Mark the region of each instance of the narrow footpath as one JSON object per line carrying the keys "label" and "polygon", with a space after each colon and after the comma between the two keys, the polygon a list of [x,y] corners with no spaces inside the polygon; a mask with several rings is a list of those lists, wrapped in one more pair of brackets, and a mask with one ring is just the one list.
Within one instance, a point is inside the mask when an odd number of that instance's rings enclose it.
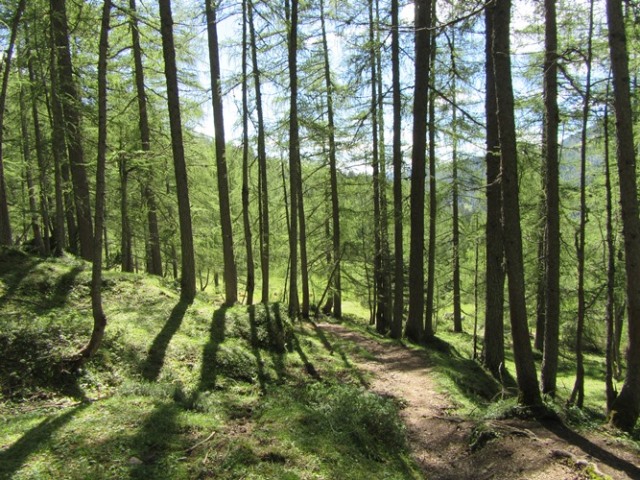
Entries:
{"label": "narrow footpath", "polygon": [[487,480],[492,479],[571,480],[591,479],[640,480],[640,457],[634,449],[613,437],[578,433],[556,422],[543,425],[539,422],[514,419],[484,421],[482,430],[487,433],[472,451],[470,439],[477,426],[476,422],[450,414],[454,409],[446,394],[439,391],[426,353],[412,350],[401,345],[384,344],[339,324],[321,323],[317,325],[328,337],[355,343],[371,355],[355,357],[356,367],[371,374],[370,389],[381,395],[395,398],[402,405],[401,416],[407,427],[409,444],[413,454],[429,480]]}

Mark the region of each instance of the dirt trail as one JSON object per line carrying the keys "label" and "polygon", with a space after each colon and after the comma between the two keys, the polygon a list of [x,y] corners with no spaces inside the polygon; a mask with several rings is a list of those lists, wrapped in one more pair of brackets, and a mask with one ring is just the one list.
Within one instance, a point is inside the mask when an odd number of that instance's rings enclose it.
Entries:
{"label": "dirt trail", "polygon": [[[604,478],[640,480],[640,459],[638,452],[611,437],[590,435],[586,437],[554,422],[546,426],[534,421],[512,420],[490,421],[485,444],[471,452],[470,438],[476,424],[469,420],[449,415],[451,403],[447,396],[439,392],[431,373],[427,355],[398,345],[385,345],[341,325],[322,323],[316,327],[332,336],[355,343],[370,353],[375,359],[356,357],[356,367],[373,374],[370,389],[382,395],[391,396],[401,401],[403,406],[401,414],[408,429],[409,442],[414,455],[429,480],[482,480],[497,479],[558,480]],[[596,474],[590,477],[586,469]]]}

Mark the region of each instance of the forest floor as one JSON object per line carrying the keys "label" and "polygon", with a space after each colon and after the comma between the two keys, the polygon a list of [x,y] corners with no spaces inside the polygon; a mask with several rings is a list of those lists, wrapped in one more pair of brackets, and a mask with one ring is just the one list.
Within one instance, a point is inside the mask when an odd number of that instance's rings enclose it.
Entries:
{"label": "forest floor", "polygon": [[400,344],[381,343],[370,337],[339,324],[319,323],[317,328],[340,340],[354,343],[371,355],[355,356],[356,366],[369,374],[371,390],[382,396],[393,398],[403,406],[401,415],[407,427],[410,449],[429,480],[464,479],[482,480],[489,479],[526,479],[531,480],[554,479],[640,479],[640,458],[636,449],[604,431],[600,433],[575,431],[556,420],[543,422],[515,418],[507,419],[475,420],[450,414],[455,408],[451,399],[437,384],[427,352],[410,349]]}

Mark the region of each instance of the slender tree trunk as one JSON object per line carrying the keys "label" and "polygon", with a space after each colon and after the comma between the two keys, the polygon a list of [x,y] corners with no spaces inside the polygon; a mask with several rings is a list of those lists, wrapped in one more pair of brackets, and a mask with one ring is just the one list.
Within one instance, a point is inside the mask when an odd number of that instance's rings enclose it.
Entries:
{"label": "slender tree trunk", "polygon": [[593,17],[593,0],[591,1],[586,66],[586,77],[585,94],[583,100],[580,164],[580,222],[576,240],[576,245],[578,265],[578,304],[576,338],[575,350],[576,356],[576,377],[573,390],[569,401],[582,409],[584,401],[584,378],[585,374],[583,352],[583,341],[586,310],[585,297],[585,240],[587,217],[586,192],[586,150],[591,97],[591,73],[592,51]]}
{"label": "slender tree trunk", "polygon": [[[537,257],[538,261],[538,267],[536,271],[537,276],[536,280],[537,284],[536,289],[536,325],[534,341],[534,349],[543,352],[544,348],[544,342],[546,317],[546,290],[547,286],[546,271],[546,264],[547,259],[546,250],[547,237],[546,230],[546,200],[544,192],[545,191],[546,167],[543,165],[543,176],[542,189],[540,197],[540,215],[541,225],[540,225],[537,239],[538,245]],[[543,145],[547,142],[543,137]],[[546,164],[546,159],[542,161]]]}
{"label": "slender tree trunk", "polygon": [[[40,209],[43,221],[44,229],[43,242],[44,240],[44,255],[51,255],[51,224],[49,203],[48,199],[49,189],[49,182],[47,168],[47,163],[45,159],[44,143],[37,104],[36,83],[35,72],[33,66],[32,51],[27,51],[28,59],[27,63],[31,93],[31,108],[35,141],[36,155],[39,175],[40,195]],[[64,217],[62,217],[62,229],[64,229]],[[64,243],[64,236],[61,242]],[[54,237],[57,243],[58,239]],[[64,235],[64,230],[61,231]]]}
{"label": "slender tree trunk", "polygon": [[629,346],[627,353],[627,369],[624,383],[619,395],[613,403],[611,410],[611,421],[613,425],[630,432],[634,427],[640,414],[640,281],[640,241],[640,221],[637,194],[636,165],[630,92],[630,81],[626,35],[620,0],[606,0],[609,32],[609,42],[613,77],[614,99],[618,145],[617,153],[620,188],[620,202],[624,237]]}
{"label": "slender tree trunk", "polygon": [[[55,252],[56,256],[62,256],[64,248],[68,247],[72,253],[77,253],[77,245],[75,224],[70,203],[72,201],[67,189],[69,185],[68,181],[66,149],[64,130],[64,120],[61,106],[58,95],[58,85],[54,46],[52,43],[50,53],[50,78],[51,88],[50,103],[51,143],[54,162],[56,209],[56,247]],[[67,227],[65,236],[65,221]]]}
{"label": "slender tree trunk", "polygon": [[369,0],[369,10],[370,78],[371,94],[370,111],[372,122],[372,165],[374,239],[374,279],[376,286],[376,330],[384,335],[388,329],[389,320],[386,315],[385,294],[387,287],[385,283],[382,238],[381,201],[381,179],[380,168],[378,116],[377,69],[376,65],[377,61],[374,28],[373,0]]}
{"label": "slender tree trunk", "polygon": [[495,6],[493,41],[493,55],[495,78],[500,80],[500,87],[496,88],[498,112],[499,135],[501,150],[502,211],[504,230],[504,244],[508,281],[508,287],[514,356],[519,390],[519,400],[523,405],[536,406],[541,404],[541,400],[529,334],[525,296],[524,272],[519,197],[513,91],[511,77],[510,46],[510,26],[511,0],[497,0]]}
{"label": "slender tree trunk", "polygon": [[299,163],[298,168],[299,177],[298,178],[299,184],[297,188],[298,196],[299,230],[300,256],[300,263],[301,285],[302,293],[301,312],[302,318],[308,318],[310,310],[309,268],[308,265],[307,246],[306,241],[306,218],[304,212],[304,197],[302,181],[300,173],[301,171],[301,166]]}
{"label": "slender tree trunk", "polygon": [[331,75],[331,71],[325,22],[324,7],[324,0],[320,0],[320,5],[324,66],[325,85],[327,101],[328,131],[330,180],[331,219],[332,247],[332,256],[335,263],[332,285],[332,300],[334,317],[338,318],[342,318],[342,302],[341,269],[340,225],[336,150],[334,108],[334,90]]}
{"label": "slender tree trunk", "polygon": [[92,268],[91,295],[92,312],[94,321],[92,334],[88,343],[79,354],[78,364],[80,365],[93,356],[99,347],[103,338],[107,322],[107,318],[103,310],[101,289],[102,285],[102,234],[104,222],[106,184],[105,179],[107,144],[107,61],[109,48],[108,41],[110,22],[111,0],[105,0],[103,6],[99,48],[98,75],[98,145],[96,181],[95,225],[96,229],[93,247],[94,255]]}
{"label": "slender tree trunk", "polygon": [[2,71],[2,82],[0,86],[0,244],[5,245],[12,245],[12,233],[8,205],[7,190],[4,169],[3,149],[4,125],[4,119],[7,91],[13,52],[21,17],[26,5],[26,0],[21,0],[18,4],[12,21],[9,42],[4,62],[4,67]]}
{"label": "slender tree trunk", "polygon": [[[132,39],[132,48],[134,61],[136,90],[139,118],[138,116],[141,146],[141,150],[148,155],[151,149],[150,130],[148,117],[147,100],[140,42],[140,38],[135,0],[129,0],[130,20]],[[154,168],[145,168],[145,175],[141,181],[142,189],[142,195],[146,203],[148,231],[147,249],[149,253],[148,270],[150,274],[162,276],[162,261],[160,239],[157,212],[157,204],[152,185],[153,174]]]}
{"label": "slender tree trunk", "polygon": [[249,213],[249,141],[248,122],[249,118],[248,105],[248,61],[247,57],[248,53],[247,13],[248,5],[247,7],[248,0],[243,0],[242,7],[243,7],[242,50],[242,106],[243,140],[242,179],[242,203],[243,225],[245,242],[247,267],[246,303],[249,305],[253,304],[253,297],[255,285],[255,280],[251,225]]}
{"label": "slender tree trunk", "polygon": [[411,229],[409,279],[409,310],[406,328],[406,337],[415,342],[422,341],[424,334],[424,210],[427,110],[429,90],[428,86],[430,77],[430,33],[428,29],[431,24],[432,4],[431,0],[415,0],[415,86],[413,112],[413,137],[411,191]]}
{"label": "slender tree trunk", "polygon": [[462,325],[461,298],[459,246],[460,242],[459,213],[459,196],[458,173],[458,146],[456,89],[457,79],[455,44],[455,29],[453,29],[449,42],[450,51],[451,85],[451,96],[453,104],[452,117],[452,137],[451,141],[452,151],[452,242],[453,250],[452,255],[453,273],[452,277],[453,289],[453,312],[454,332],[459,333],[463,332]]}
{"label": "slender tree trunk", "polygon": [[485,51],[486,89],[485,107],[486,117],[486,176],[487,184],[486,193],[487,205],[485,235],[486,265],[485,318],[483,353],[483,363],[496,379],[502,379],[505,371],[504,360],[504,282],[505,278],[503,237],[501,217],[501,204],[500,149],[495,72],[492,51],[492,41],[495,5],[490,3],[485,11],[486,39]]}
{"label": "slender tree trunk", "polygon": [[23,152],[23,157],[25,165],[25,176],[28,192],[28,198],[32,231],[34,238],[34,242],[39,254],[43,256],[46,255],[45,247],[40,226],[40,220],[38,213],[36,188],[34,183],[32,169],[32,161],[30,139],[25,96],[25,87],[23,83],[20,88],[19,97],[21,124],[21,140]]}
{"label": "slender tree trunk", "polygon": [[218,43],[216,9],[210,0],[205,0],[206,8],[208,38],[214,124],[218,191],[224,262],[225,299],[225,303],[229,305],[234,304],[237,300],[237,274],[233,244],[232,224],[230,206],[228,176],[226,158],[226,150],[220,72],[219,47]]}
{"label": "slender tree trunk", "polygon": [[258,156],[259,180],[260,190],[260,249],[262,281],[262,302],[267,304],[269,300],[270,252],[269,202],[268,191],[267,164],[266,153],[261,84],[257,53],[256,34],[253,19],[253,0],[248,0],[248,11],[250,35],[250,42],[255,92],[256,114],[257,112]]}
{"label": "slender tree trunk", "polygon": [[87,176],[83,143],[80,107],[80,96],[75,83],[70,49],[65,0],[51,0],[51,14],[54,43],[56,48],[57,72],[62,99],[69,162],[71,174],[77,219],[78,235],[80,247],[80,255],[86,260],[92,261],[93,257],[93,227],[91,213],[90,191]]}
{"label": "slender tree trunk", "polygon": [[545,184],[544,188],[546,200],[544,247],[545,299],[543,359],[541,369],[541,377],[540,386],[542,393],[555,396],[558,364],[559,322],[560,306],[560,237],[558,132],[559,116],[557,100],[558,91],[557,82],[557,45],[556,0],[545,0],[545,54],[544,77],[545,125],[544,143],[545,155]]}
{"label": "slender tree trunk", "polygon": [[607,271],[607,299],[605,316],[606,324],[606,345],[605,368],[605,383],[607,407],[607,411],[610,412],[617,395],[613,380],[614,378],[614,350],[615,340],[614,333],[615,329],[614,325],[615,321],[615,275],[616,271],[615,262],[615,251],[613,221],[612,189],[611,182],[609,136],[609,115],[608,111],[609,91],[609,87],[607,84],[607,99],[605,106],[603,122],[604,130],[604,155],[605,177],[606,207],[606,227]]}
{"label": "slender tree trunk", "polygon": [[399,7],[398,0],[391,0],[391,35],[392,69],[393,115],[393,186],[394,208],[394,284],[393,317],[390,334],[392,338],[402,338],[402,325],[404,313],[404,258],[403,235],[403,218],[402,165],[402,140],[401,136],[402,126],[401,111],[402,107],[400,77],[400,51],[399,28]]}
{"label": "slender tree trunk", "polygon": [[159,4],[165,73],[167,88],[167,95],[174,165],[178,203],[180,229],[182,266],[181,279],[181,300],[191,303],[195,297],[196,291],[195,260],[194,256],[193,239],[187,172],[183,143],[176,61],[173,34],[173,23],[170,0],[158,0]]}
{"label": "slender tree trunk", "polygon": [[134,267],[132,245],[132,234],[129,219],[128,185],[129,173],[129,169],[126,153],[121,153],[118,163],[119,165],[120,187],[120,202],[121,224],[121,268],[123,272],[134,272]]}
{"label": "slender tree trunk", "polygon": [[298,213],[299,199],[298,188],[300,184],[298,179],[299,173],[299,134],[297,96],[298,89],[297,78],[297,40],[298,0],[285,0],[285,6],[289,13],[288,46],[288,59],[290,90],[289,155],[290,201],[290,223],[289,240],[290,260],[289,313],[290,317],[295,318],[300,314],[297,280],[298,272]]}

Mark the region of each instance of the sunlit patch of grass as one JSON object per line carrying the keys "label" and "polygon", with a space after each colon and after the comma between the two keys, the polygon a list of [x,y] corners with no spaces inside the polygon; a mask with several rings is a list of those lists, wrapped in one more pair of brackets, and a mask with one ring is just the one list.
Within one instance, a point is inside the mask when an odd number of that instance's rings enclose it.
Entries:
{"label": "sunlit patch of grass", "polygon": [[[53,367],[80,348],[89,337],[92,323],[89,298],[90,270],[86,264],[70,257],[44,261],[13,251],[0,258],[0,291],[0,343],[12,347],[1,351],[0,376],[3,397],[0,401],[0,478],[84,479],[147,478],[162,479],[205,478],[421,478],[406,451],[403,434],[397,422],[397,406],[362,390],[363,380],[350,359],[354,349],[346,344],[329,344],[310,323],[289,320],[285,307],[276,304],[222,309],[213,302],[217,294],[201,294],[192,305],[181,304],[171,282],[143,275],[105,272],[103,300],[108,319],[104,341],[96,357],[75,375]],[[379,443],[392,437],[393,445]]]}

